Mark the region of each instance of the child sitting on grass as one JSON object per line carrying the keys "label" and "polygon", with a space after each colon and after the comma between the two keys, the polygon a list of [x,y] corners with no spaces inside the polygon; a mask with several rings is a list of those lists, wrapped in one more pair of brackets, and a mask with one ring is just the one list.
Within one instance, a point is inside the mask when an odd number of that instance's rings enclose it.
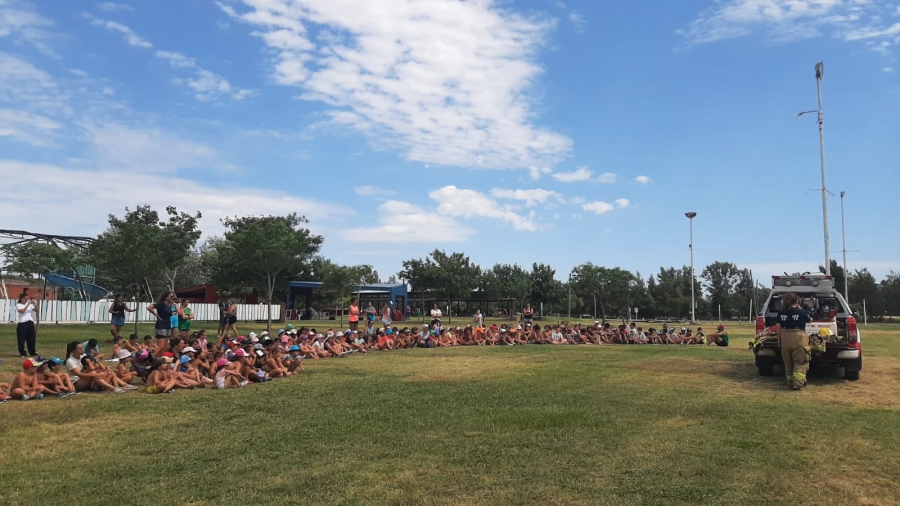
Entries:
{"label": "child sitting on grass", "polygon": [[235,362],[231,362],[225,358],[220,358],[216,363],[215,383],[217,389],[234,388],[242,388],[248,383],[236,369]]}
{"label": "child sitting on grass", "polygon": [[43,368],[44,369],[43,373],[46,378],[52,378],[56,384],[56,389],[62,394],[66,394],[61,396],[65,396],[77,393],[75,387],[68,375],[60,371],[60,366],[64,364],[64,361],[56,357],[52,357],[45,362],[39,369],[39,374]]}
{"label": "child sitting on grass", "polygon": [[22,365],[23,371],[16,375],[12,384],[10,395],[13,399],[23,400],[38,399],[42,399],[44,393],[52,394],[56,394],[55,388],[52,390],[41,384],[37,372],[37,365],[30,359],[25,359]]}

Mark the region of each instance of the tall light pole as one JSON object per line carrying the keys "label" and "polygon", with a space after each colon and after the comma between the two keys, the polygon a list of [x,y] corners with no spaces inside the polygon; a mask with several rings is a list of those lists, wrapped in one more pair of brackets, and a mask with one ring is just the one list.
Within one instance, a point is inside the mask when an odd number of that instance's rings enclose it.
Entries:
{"label": "tall light pole", "polygon": [[826,275],[831,275],[830,267],[829,234],[827,204],[827,193],[825,155],[824,141],[823,118],[821,84],[824,72],[824,67],[823,62],[818,62],[815,67],[817,87],[818,107],[817,111],[804,111],[795,115],[800,116],[813,112],[817,113],[819,129],[820,157],[822,187],[823,219]]}
{"label": "tall light pole", "polygon": [[571,320],[571,284],[572,276],[570,272],[568,283],[568,319]]}
{"label": "tall light pole", "polygon": [[844,289],[845,300],[849,306],[848,284],[847,260],[846,253],[847,253],[846,246],[845,228],[844,211],[844,201],[845,191],[841,191],[840,195],[841,203],[841,213],[842,235],[843,263],[845,291]]}
{"label": "tall light pole", "polygon": [[691,267],[690,265],[691,275],[691,321],[692,323],[696,321],[695,316],[695,280],[694,269],[693,246],[693,238],[692,225],[693,219],[697,216],[697,212],[688,212],[684,215],[689,219],[690,227],[690,245],[689,243]]}

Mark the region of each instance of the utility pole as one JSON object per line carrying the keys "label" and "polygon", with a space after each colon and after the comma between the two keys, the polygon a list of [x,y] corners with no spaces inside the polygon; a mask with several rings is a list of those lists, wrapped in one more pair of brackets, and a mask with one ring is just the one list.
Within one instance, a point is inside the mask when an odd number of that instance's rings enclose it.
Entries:
{"label": "utility pole", "polygon": [[692,323],[696,321],[695,316],[695,285],[693,245],[693,236],[692,227],[693,219],[697,216],[697,212],[688,212],[684,215],[689,219],[690,225],[690,243],[689,245],[691,266],[690,264],[691,280],[691,321]]}
{"label": "utility pole", "polygon": [[849,306],[849,296],[848,292],[849,278],[847,269],[846,242],[844,212],[844,203],[845,191],[841,191],[840,195],[841,203],[841,214],[842,236],[843,262],[844,278],[845,289],[844,291],[845,301]]}
{"label": "utility pole", "polygon": [[826,173],[823,121],[822,98],[821,85],[824,72],[824,65],[822,61],[815,65],[817,87],[818,109],[818,117],[820,152],[820,157],[822,188],[823,221],[826,275],[831,275],[830,268],[829,231],[828,218]]}

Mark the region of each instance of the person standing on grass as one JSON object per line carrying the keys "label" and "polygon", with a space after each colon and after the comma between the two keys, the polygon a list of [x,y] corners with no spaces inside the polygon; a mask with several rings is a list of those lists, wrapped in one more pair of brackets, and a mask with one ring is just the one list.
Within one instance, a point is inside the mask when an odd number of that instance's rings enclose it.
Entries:
{"label": "person standing on grass", "polygon": [[235,327],[236,323],[236,307],[231,299],[225,299],[227,300],[220,301],[218,305],[220,313],[220,318],[218,332],[218,336],[220,343],[230,329],[234,330],[234,338],[238,335]]}
{"label": "person standing on grass", "polygon": [[17,312],[17,325],[16,330],[18,349],[21,358],[26,358],[29,356],[36,357],[36,335],[35,318],[38,311],[37,305],[34,298],[28,296],[27,291],[23,291],[20,295],[16,306]]}
{"label": "person standing on grass", "polygon": [[776,329],[779,345],[782,351],[787,385],[794,390],[799,390],[806,386],[806,376],[809,366],[810,356],[809,337],[806,331],[806,324],[812,321],[810,315],[800,307],[799,298],[795,293],[786,293],[782,299],[782,308],[778,314],[778,323]]}
{"label": "person standing on grass", "polygon": [[533,324],[533,320],[534,310],[529,302],[522,311],[523,323],[530,325]]}
{"label": "person standing on grass", "polygon": [[371,322],[374,324],[376,317],[376,310],[371,301],[370,301],[366,307],[365,311],[367,322]]}
{"label": "person standing on grass", "polygon": [[440,325],[441,324],[442,313],[437,303],[434,303],[430,313],[432,318],[431,326]]}
{"label": "person standing on grass", "polygon": [[384,329],[388,328],[391,324],[392,320],[391,319],[391,304],[385,304],[382,309],[382,322]]}
{"label": "person standing on grass", "polygon": [[191,321],[193,318],[191,307],[188,307],[188,299],[182,299],[180,306],[177,309],[177,327],[180,335],[183,339],[187,339],[190,335],[191,331]]}
{"label": "person standing on grass", "polygon": [[348,320],[350,329],[355,332],[358,331],[358,328],[360,312],[359,304],[357,299],[352,299],[349,308],[349,315]]}
{"label": "person standing on grass", "polygon": [[483,328],[484,326],[484,319],[480,309],[477,309],[475,314],[473,318],[473,320],[475,324],[475,328]]}
{"label": "person standing on grass", "polygon": [[174,292],[168,291],[162,293],[156,303],[148,307],[147,310],[157,318],[155,325],[157,344],[156,349],[157,355],[166,350],[167,341],[172,335],[172,320],[173,312],[172,307],[174,303],[176,296]]}
{"label": "person standing on grass", "polygon": [[111,317],[110,333],[113,338],[119,337],[122,329],[125,325],[126,312],[135,312],[137,309],[129,309],[124,303],[122,294],[116,294],[113,302],[109,310]]}

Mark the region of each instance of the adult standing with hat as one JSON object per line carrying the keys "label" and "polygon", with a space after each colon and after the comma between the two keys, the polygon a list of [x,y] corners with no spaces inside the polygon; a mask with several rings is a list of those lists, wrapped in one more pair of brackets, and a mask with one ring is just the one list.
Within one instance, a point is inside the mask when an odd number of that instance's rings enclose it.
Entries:
{"label": "adult standing with hat", "polygon": [[786,381],[789,387],[794,390],[799,390],[806,386],[806,376],[809,367],[810,355],[809,338],[806,332],[806,324],[812,321],[808,313],[800,307],[799,297],[794,293],[786,293],[782,299],[782,308],[778,314],[778,322],[776,330],[785,368]]}

